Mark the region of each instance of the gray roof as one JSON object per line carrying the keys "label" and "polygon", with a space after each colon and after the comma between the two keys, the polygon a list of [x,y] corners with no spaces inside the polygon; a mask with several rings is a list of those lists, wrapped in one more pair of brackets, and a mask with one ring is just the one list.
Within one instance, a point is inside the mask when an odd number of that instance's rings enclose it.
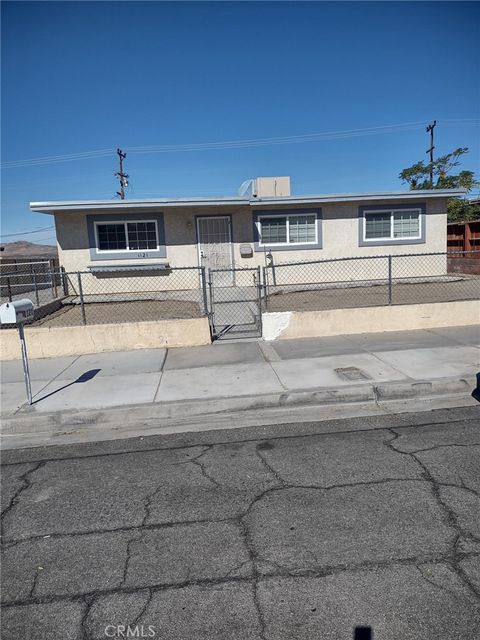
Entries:
{"label": "gray roof", "polygon": [[466,191],[462,189],[440,189],[436,190],[425,190],[355,193],[259,198],[261,197],[224,197],[202,198],[193,197],[189,198],[164,198],[150,199],[62,201],[30,202],[31,211],[46,213],[65,211],[106,210],[117,210],[182,207],[249,206],[255,208],[274,205],[295,205],[349,202],[353,201],[358,202],[382,200],[422,200],[435,198],[456,197],[466,196]]}

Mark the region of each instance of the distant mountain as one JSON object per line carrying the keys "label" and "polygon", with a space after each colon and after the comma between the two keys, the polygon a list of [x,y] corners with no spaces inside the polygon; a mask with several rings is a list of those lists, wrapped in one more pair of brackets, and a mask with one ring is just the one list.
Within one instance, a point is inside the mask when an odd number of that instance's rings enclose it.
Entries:
{"label": "distant mountain", "polygon": [[0,259],[5,258],[27,257],[32,256],[40,256],[57,257],[57,249],[56,245],[47,245],[37,244],[25,241],[18,241],[16,242],[8,243],[0,245],[1,246]]}

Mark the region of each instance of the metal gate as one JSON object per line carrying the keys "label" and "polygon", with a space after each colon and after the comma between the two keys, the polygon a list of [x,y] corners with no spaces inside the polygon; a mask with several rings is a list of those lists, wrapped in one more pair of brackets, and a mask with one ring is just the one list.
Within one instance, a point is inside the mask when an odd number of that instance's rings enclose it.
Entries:
{"label": "metal gate", "polygon": [[208,269],[223,270],[224,284],[228,286],[233,284],[233,275],[231,269],[233,258],[233,250],[231,238],[231,220],[230,216],[216,216],[205,216],[197,217],[197,246],[199,258],[199,265]]}
{"label": "metal gate", "polygon": [[262,332],[261,319],[262,286],[260,278],[260,267],[244,268],[232,268],[226,269],[208,269],[208,278],[211,326],[214,339],[229,339],[253,337],[260,337]]}

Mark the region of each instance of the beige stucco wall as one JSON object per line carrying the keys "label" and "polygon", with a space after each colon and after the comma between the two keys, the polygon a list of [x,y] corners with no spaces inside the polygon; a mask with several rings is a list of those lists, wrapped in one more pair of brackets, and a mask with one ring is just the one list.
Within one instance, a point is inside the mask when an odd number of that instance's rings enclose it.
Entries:
{"label": "beige stucco wall", "polygon": [[[436,252],[446,251],[446,199],[426,200],[426,242],[422,244],[411,244],[380,246],[358,246],[358,202],[327,204],[322,205],[322,223],[323,249],[289,251],[273,250],[274,262],[278,264],[287,262],[393,254]],[[265,266],[264,252],[254,252],[253,257],[245,259],[240,256],[240,244],[253,244],[252,210],[248,206],[224,207],[218,206],[211,209],[179,207],[165,210],[164,217],[167,251],[166,261],[173,267],[198,266],[198,255],[196,241],[196,215],[232,215],[233,263],[239,267]],[[86,271],[91,264],[85,213],[57,213],[55,217],[60,261],[67,271]],[[345,279],[361,277],[377,277],[371,266],[366,262],[353,265],[343,264]],[[404,261],[404,264],[397,263],[396,277],[415,275],[420,267],[425,270],[424,275],[429,274],[426,263]],[[132,265],[149,262],[141,259],[95,261],[95,265]],[[446,259],[436,258],[434,266],[430,260],[430,270],[436,273],[446,272]],[[179,288],[173,277],[160,276],[162,288]],[[185,275],[186,288],[196,286],[197,280],[193,273],[191,277]],[[415,205],[415,201],[399,199],[394,203]],[[378,276],[385,277],[385,264],[380,269]],[[284,210],[299,208],[294,205],[282,206]],[[332,266],[332,277],[327,279],[338,280]],[[360,203],[382,205],[381,201]],[[91,276],[93,290],[96,276]],[[265,212],[276,207],[261,208]],[[112,279],[109,286],[114,287]],[[307,207],[302,208],[318,208],[314,206]]]}
{"label": "beige stucco wall", "polygon": [[477,325],[480,319],[480,301],[464,301],[361,308],[340,309],[306,312],[294,312],[264,313],[262,317],[264,339],[268,340],[347,335],[351,333],[353,326],[355,333],[362,333],[425,329],[454,326]]}
{"label": "beige stucco wall", "polygon": [[[182,347],[204,345],[211,343],[208,319],[204,317],[192,319],[149,322],[112,324],[65,327],[25,327],[25,333],[29,358],[53,357],[103,352],[166,347]],[[4,361],[21,358],[19,337],[16,329],[9,329],[0,331],[0,359]]]}

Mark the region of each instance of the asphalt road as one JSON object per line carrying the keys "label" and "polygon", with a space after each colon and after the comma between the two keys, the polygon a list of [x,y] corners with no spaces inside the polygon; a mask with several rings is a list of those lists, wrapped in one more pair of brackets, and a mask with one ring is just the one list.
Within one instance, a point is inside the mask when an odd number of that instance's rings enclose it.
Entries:
{"label": "asphalt road", "polygon": [[3,580],[3,640],[68,640],[142,636],[172,640],[333,640],[352,639],[355,626],[371,626],[375,640],[474,639],[480,634],[480,408],[471,408],[236,430],[173,435],[102,443],[7,451],[3,455]]}

